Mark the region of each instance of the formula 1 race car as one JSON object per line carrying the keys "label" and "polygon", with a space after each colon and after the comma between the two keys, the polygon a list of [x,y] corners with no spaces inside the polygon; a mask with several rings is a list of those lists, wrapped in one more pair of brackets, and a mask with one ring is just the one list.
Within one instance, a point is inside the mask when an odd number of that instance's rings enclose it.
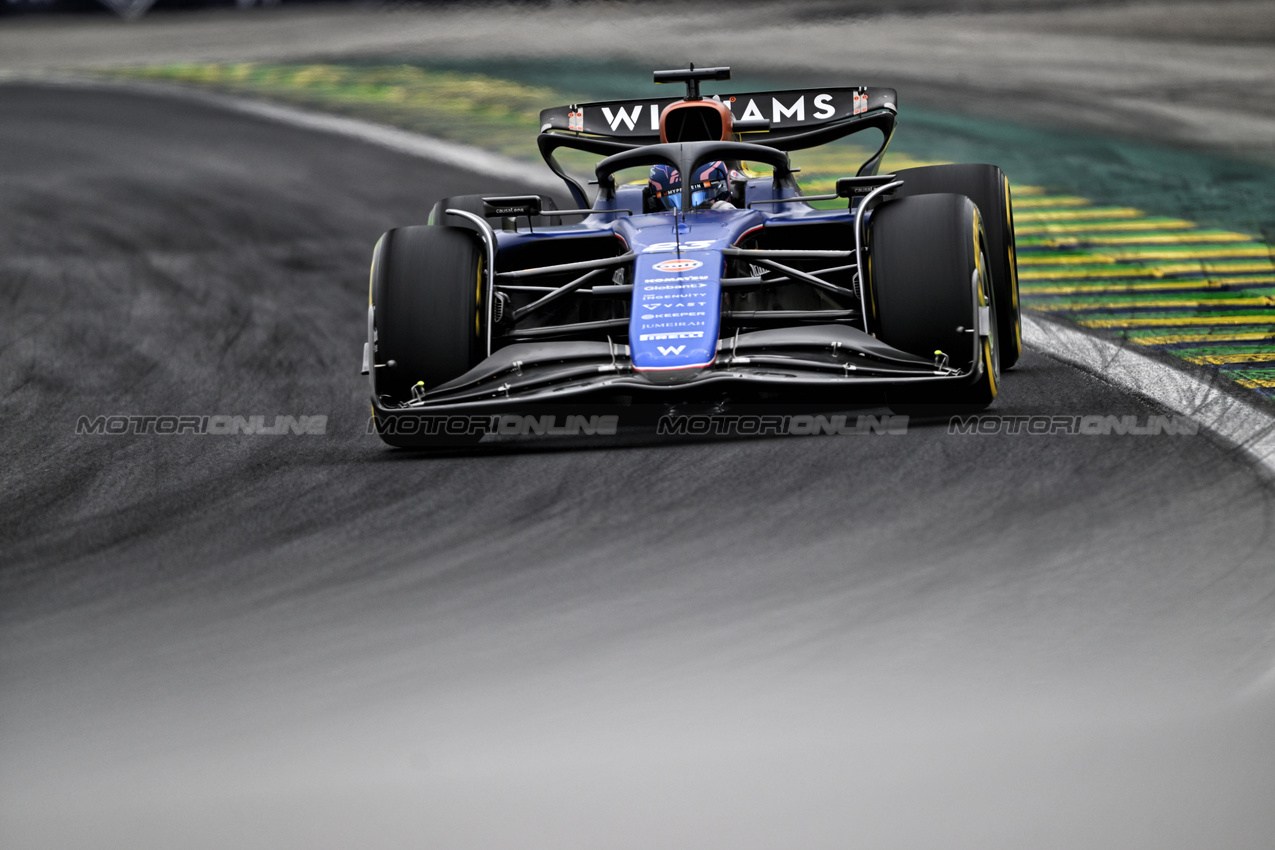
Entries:
{"label": "formula 1 race car", "polygon": [[[656,71],[656,83],[685,83],[686,97],[580,104],[543,110],[537,146],[570,195],[568,209],[540,195],[452,196],[436,203],[426,225],[390,229],[374,247],[363,369],[370,376],[375,429],[392,446],[476,443],[512,412],[581,409],[586,404],[629,406],[803,402],[839,406],[883,402],[895,411],[964,412],[985,408],[996,397],[1000,373],[1019,359],[1021,339],[1011,195],[1007,179],[995,165],[938,165],[877,174],[897,122],[897,93],[889,88],[832,88],[703,96],[700,82],[729,79],[729,68]],[[877,129],[884,140],[855,174],[836,180],[834,194],[802,196],[788,155],[868,129]],[[562,147],[605,157],[594,168],[598,188],[593,201],[554,155]]]}

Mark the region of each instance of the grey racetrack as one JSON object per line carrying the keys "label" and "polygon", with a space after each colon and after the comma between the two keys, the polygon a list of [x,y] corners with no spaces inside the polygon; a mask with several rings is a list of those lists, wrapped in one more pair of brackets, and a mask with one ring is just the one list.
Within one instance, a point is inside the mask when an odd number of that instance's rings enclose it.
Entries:
{"label": "grey racetrack", "polygon": [[[385,228],[422,220],[438,196],[517,189],[406,156],[173,97],[46,86],[0,86],[0,438],[6,460],[0,470],[0,844],[12,848],[717,848],[1268,848],[1275,833],[1275,567],[1271,553],[1272,491],[1242,457],[1204,436],[957,435],[943,422],[915,422],[905,435],[530,446],[521,451],[426,457],[388,450],[366,432],[366,382],[358,373],[371,245]],[[1032,350],[1005,380],[995,413],[1044,415],[1163,413]],[[117,414],[328,415],[324,436],[75,435],[78,417]]]}

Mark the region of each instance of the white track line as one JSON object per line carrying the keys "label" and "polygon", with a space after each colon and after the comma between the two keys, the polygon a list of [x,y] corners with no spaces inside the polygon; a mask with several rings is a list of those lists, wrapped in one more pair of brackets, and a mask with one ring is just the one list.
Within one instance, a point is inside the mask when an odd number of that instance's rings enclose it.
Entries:
{"label": "white track line", "polygon": [[1047,355],[1082,368],[1123,389],[1145,397],[1180,415],[1187,416],[1245,453],[1266,476],[1275,477],[1275,416],[1257,406],[1218,388],[1226,379],[1218,375],[1215,381],[1208,381],[1166,364],[1126,346],[1035,317],[1024,315],[1023,330],[1025,342]]}
{"label": "white track line", "polygon": [[512,159],[474,146],[451,142],[398,128],[292,106],[249,99],[162,82],[99,79],[65,74],[0,74],[0,82],[47,84],[78,88],[104,88],[183,98],[305,129],[339,135],[484,176],[517,183],[544,191],[561,193],[564,189],[563,181],[549,173],[537,174],[535,164]]}
{"label": "white track line", "polygon": [[[1266,477],[1275,478],[1275,415],[1218,388],[1225,378],[1209,382],[1109,340],[1102,339],[1037,317],[1023,316],[1024,342],[1045,354],[1091,372],[1121,388],[1147,398],[1180,415],[1186,416],[1244,452]],[[556,177],[534,173],[530,164],[477,148],[362,120],[173,85],[146,82],[87,80],[81,77],[54,75],[26,76],[5,74],[3,79],[84,87],[123,88],[202,101],[233,111],[301,128],[340,135],[489,177],[517,182],[546,191],[560,192],[564,188]]]}
{"label": "white track line", "polygon": [[288,106],[221,96],[217,100],[237,112],[265,118],[298,127],[351,137],[401,153],[415,156],[482,175],[527,185],[549,192],[563,192],[563,182],[555,176],[535,174],[533,165],[475,147],[434,138],[401,129],[350,118],[319,113]]}

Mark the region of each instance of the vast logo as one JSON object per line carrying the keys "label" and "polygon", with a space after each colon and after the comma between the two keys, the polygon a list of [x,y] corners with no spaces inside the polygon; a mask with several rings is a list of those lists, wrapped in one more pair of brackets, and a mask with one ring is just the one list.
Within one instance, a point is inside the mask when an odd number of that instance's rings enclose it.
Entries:
{"label": "vast logo", "polygon": [[654,264],[653,269],[662,272],[682,272],[694,270],[703,266],[702,261],[691,259],[679,259],[675,260],[668,260]]}
{"label": "vast logo", "polygon": [[684,345],[679,345],[677,346],[656,346],[662,356],[681,355],[686,346]]}

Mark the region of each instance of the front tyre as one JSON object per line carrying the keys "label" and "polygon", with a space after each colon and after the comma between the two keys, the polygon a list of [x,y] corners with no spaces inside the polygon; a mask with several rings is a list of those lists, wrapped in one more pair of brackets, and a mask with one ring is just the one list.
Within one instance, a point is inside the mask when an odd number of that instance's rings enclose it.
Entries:
{"label": "front tyre", "polygon": [[[388,231],[375,246],[371,275],[372,345],[374,368],[373,392],[383,407],[394,407],[412,399],[414,387],[426,391],[466,373],[486,356],[487,318],[484,255],[474,234],[464,229],[446,226],[415,226]],[[378,434],[390,445],[451,445],[475,443],[482,434],[440,435],[427,441],[418,436],[404,437],[391,422],[398,417],[377,417]]]}
{"label": "front tyre", "polygon": [[1017,363],[1022,351],[1021,316],[1011,191],[1008,179],[997,166],[984,164],[949,164],[898,170],[895,175],[905,183],[897,190],[896,197],[901,198],[937,193],[965,195],[973,200],[982,214],[986,234],[987,270],[990,275],[996,300],[996,321],[1001,343],[999,357],[1001,369],[1010,369]]}
{"label": "front tyre", "polygon": [[[980,411],[990,405],[997,395],[1000,370],[999,335],[995,317],[995,293],[987,267],[986,239],[979,210],[968,197],[949,194],[931,194],[887,202],[875,211],[871,223],[869,280],[876,309],[877,338],[894,347],[970,374],[966,379],[911,386],[902,384],[887,393],[887,403],[895,412],[919,415],[939,415]],[[979,328],[980,307],[988,316],[987,327]]]}

